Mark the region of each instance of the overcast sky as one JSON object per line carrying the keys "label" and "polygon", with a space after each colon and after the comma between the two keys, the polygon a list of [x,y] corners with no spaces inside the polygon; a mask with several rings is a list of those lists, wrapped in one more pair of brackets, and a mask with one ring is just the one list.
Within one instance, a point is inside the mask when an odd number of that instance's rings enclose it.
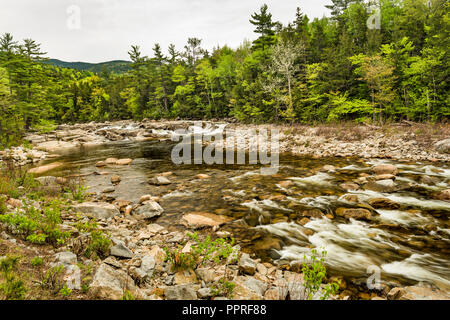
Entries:
{"label": "overcast sky", "polygon": [[31,38],[42,44],[43,50],[47,52],[49,57],[69,61],[99,62],[120,59],[128,59],[127,51],[132,44],[140,45],[144,54],[151,56],[154,43],[158,42],[165,50],[170,43],[174,43],[178,50],[182,50],[188,37],[197,37],[203,39],[202,46],[209,50],[218,45],[228,45],[235,48],[245,39],[254,40],[253,26],[248,21],[252,13],[258,10],[263,3],[267,3],[274,19],[285,24],[290,21],[294,20],[296,7],[300,7],[311,18],[330,14],[324,5],[330,3],[330,0],[123,0],[2,0],[0,15],[0,33],[11,32],[16,39]]}

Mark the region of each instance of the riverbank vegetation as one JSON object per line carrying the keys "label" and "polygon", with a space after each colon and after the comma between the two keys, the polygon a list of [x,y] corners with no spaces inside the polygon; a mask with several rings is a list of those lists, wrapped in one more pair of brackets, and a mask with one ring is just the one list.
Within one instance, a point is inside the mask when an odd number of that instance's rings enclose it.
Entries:
{"label": "riverbank vegetation", "polygon": [[202,48],[202,40],[194,37],[189,39],[183,51],[170,45],[167,56],[159,44],[155,44],[153,53],[143,53],[137,44],[130,49],[131,70],[124,73],[111,73],[106,70],[98,73],[57,67],[46,63],[40,44],[28,38],[18,43],[9,32],[1,35],[0,43],[0,146],[5,147],[18,142],[24,130],[32,128],[45,130],[57,123],[99,121],[123,119],[164,118],[205,119],[233,118],[243,122],[262,123],[267,122],[308,123],[349,121],[380,123],[404,120],[417,121],[447,121],[450,116],[448,87],[449,3],[444,0],[380,0],[379,15],[364,1],[332,0],[331,17],[310,20],[299,7],[292,15],[294,20],[286,26],[276,21],[265,4],[249,20],[259,38],[252,42],[244,41],[240,47],[233,49],[227,46],[214,48],[211,52]]}

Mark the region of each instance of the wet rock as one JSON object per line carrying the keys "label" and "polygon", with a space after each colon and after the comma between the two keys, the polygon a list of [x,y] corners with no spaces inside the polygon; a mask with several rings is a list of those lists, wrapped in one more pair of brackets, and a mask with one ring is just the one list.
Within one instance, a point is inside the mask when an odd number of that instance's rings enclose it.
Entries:
{"label": "wet rock", "polygon": [[116,158],[108,158],[103,162],[107,165],[112,165],[117,164],[115,163],[119,160]]}
{"label": "wet rock", "polygon": [[245,274],[254,275],[256,271],[256,267],[257,263],[252,259],[251,259],[249,255],[245,253],[243,253],[239,261],[239,262],[238,266],[240,271]]}
{"label": "wet rock", "polygon": [[146,219],[152,219],[152,218],[160,216],[164,211],[164,210],[157,202],[153,201],[150,200],[143,203],[143,205],[134,210],[134,213],[141,216]]}
{"label": "wet rock", "polygon": [[372,207],[376,209],[383,209],[396,210],[400,208],[400,205],[394,201],[391,200],[386,198],[374,198],[368,200],[368,204]]}
{"label": "wet rock", "polygon": [[359,190],[359,186],[358,184],[350,183],[343,183],[339,185],[340,187],[341,188],[347,191],[354,191]]}
{"label": "wet rock", "polygon": [[121,181],[121,177],[118,175],[112,175],[110,179],[111,183],[115,185],[120,183]]}
{"label": "wet rock", "polygon": [[324,216],[323,212],[321,210],[317,209],[309,209],[301,212],[300,215],[303,216],[315,218],[320,218]]}
{"label": "wet rock", "polygon": [[207,179],[211,178],[209,175],[205,174],[197,174],[196,177],[198,179]]}
{"label": "wet rock", "polygon": [[113,187],[108,187],[104,189],[103,188],[102,193],[111,193],[115,192],[115,188]]}
{"label": "wet rock", "polygon": [[435,144],[435,150],[441,153],[445,153],[449,154],[450,152],[450,139],[446,139],[441,141],[440,141]]}
{"label": "wet rock", "polygon": [[396,190],[396,186],[394,182],[395,181],[388,179],[390,180],[386,180],[372,181],[366,184],[364,187],[366,189],[378,192],[385,192],[387,193],[392,192]]}
{"label": "wet rock", "polygon": [[395,180],[396,178],[396,176],[392,174],[382,174],[380,175],[376,175],[374,178],[375,181],[384,180],[390,180],[388,179]]}
{"label": "wet rock", "polygon": [[332,165],[324,165],[321,171],[328,172],[334,172],[336,171],[336,167]]}
{"label": "wet rock", "polygon": [[288,180],[284,181],[281,181],[279,184],[280,187],[283,188],[287,189],[288,188],[294,184],[292,181]]}
{"label": "wet rock", "polygon": [[167,178],[163,176],[157,176],[153,178],[149,181],[149,184],[154,185],[161,186],[163,185],[167,185],[171,184],[171,181]]}
{"label": "wet rock", "polygon": [[183,215],[182,219],[182,223],[188,227],[194,228],[209,227],[214,227],[219,226],[232,220],[230,217],[216,215],[211,213],[203,212],[195,212]]}
{"label": "wet rock", "polygon": [[401,296],[405,294],[405,289],[397,287],[396,288],[392,288],[387,295],[388,300],[396,300],[400,298]]}
{"label": "wet rock", "polygon": [[398,174],[398,170],[396,166],[389,164],[380,164],[382,165],[378,165],[372,168],[372,171],[377,175],[389,174],[394,175],[394,176]]}
{"label": "wet rock", "polygon": [[96,167],[103,167],[107,166],[106,162],[102,161],[100,161],[96,163]]}
{"label": "wet rock", "polygon": [[437,199],[442,200],[450,200],[450,189],[449,189],[441,191],[437,196]]}
{"label": "wet rock", "polygon": [[197,295],[196,290],[195,290],[193,285],[180,285],[172,286],[165,288],[164,293],[165,296],[167,300],[197,300]]}
{"label": "wet rock", "polygon": [[431,177],[427,175],[423,175],[425,176],[421,176],[420,181],[422,184],[433,185],[434,185],[440,182],[440,180],[436,177]]}
{"label": "wet rock", "polygon": [[151,195],[144,195],[140,197],[139,202],[141,204],[147,201],[151,200],[157,202],[159,202],[159,197],[155,197]]}
{"label": "wet rock", "polygon": [[357,195],[347,194],[348,195],[344,195],[342,199],[348,202],[352,203],[356,203],[360,200],[359,199]]}
{"label": "wet rock", "polygon": [[112,204],[100,202],[87,202],[78,204],[73,207],[76,212],[80,212],[97,219],[107,219],[111,218],[120,214],[120,211]]}
{"label": "wet rock", "polygon": [[125,159],[120,159],[115,162],[116,165],[129,165],[134,161],[131,159],[127,158]]}
{"label": "wet rock", "polygon": [[303,218],[297,221],[298,224],[302,226],[303,226],[310,222],[310,219],[309,219],[305,217],[306,218]]}
{"label": "wet rock", "polygon": [[370,220],[372,215],[370,211],[366,209],[358,208],[338,208],[336,211],[336,215],[343,217],[347,219],[355,219],[360,220],[358,219],[366,220]]}
{"label": "wet rock", "polygon": [[49,171],[57,168],[62,166],[63,164],[60,162],[56,162],[47,165],[41,166],[28,170],[28,173],[33,174],[42,174]]}
{"label": "wet rock", "polygon": [[133,279],[125,272],[121,270],[115,269],[109,265],[102,263],[95,273],[92,283],[90,285],[90,293],[97,297],[105,299],[118,300],[122,299],[125,290],[130,291],[133,295],[138,296],[138,290],[134,283]]}

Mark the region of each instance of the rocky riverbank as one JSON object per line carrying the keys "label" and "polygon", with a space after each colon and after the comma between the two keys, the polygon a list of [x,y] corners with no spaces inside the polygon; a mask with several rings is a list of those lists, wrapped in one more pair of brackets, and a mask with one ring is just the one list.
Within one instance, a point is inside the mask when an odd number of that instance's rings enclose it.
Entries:
{"label": "rocky riverbank", "polygon": [[[262,129],[266,130],[275,129],[279,131],[280,152],[304,156],[311,156],[316,158],[327,157],[348,157],[393,159],[398,160],[431,161],[439,161],[446,162],[450,161],[450,125],[427,125],[423,124],[395,125],[388,125],[383,127],[365,126],[320,126],[316,127],[302,126],[270,125],[246,125],[222,122],[203,122],[203,126],[213,132],[217,127],[225,129],[227,133],[244,138],[250,138],[250,130],[257,129]],[[0,152],[0,158],[9,159],[20,165],[37,162],[60,152],[75,148],[99,145],[115,141],[142,141],[171,139],[172,133],[176,130],[187,130],[198,122],[190,121],[155,121],[145,119],[141,122],[127,121],[65,125],[59,125],[55,131],[44,134],[30,133],[24,138],[30,142],[32,147],[28,149],[21,147],[8,149]],[[223,143],[216,143],[216,147],[221,147]]]}

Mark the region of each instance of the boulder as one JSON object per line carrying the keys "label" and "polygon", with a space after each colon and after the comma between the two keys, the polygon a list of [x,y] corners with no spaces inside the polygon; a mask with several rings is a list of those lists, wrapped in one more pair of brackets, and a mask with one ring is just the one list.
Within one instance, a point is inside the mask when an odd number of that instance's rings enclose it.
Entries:
{"label": "boulder", "polygon": [[450,189],[449,189],[441,191],[437,196],[437,199],[442,200],[450,200]]}
{"label": "boulder", "polygon": [[396,175],[398,174],[398,170],[396,166],[389,164],[383,164],[372,167],[372,171],[377,175],[390,174],[395,176]]}
{"label": "boulder", "polygon": [[280,187],[283,188],[287,189],[288,188],[295,183],[293,183],[293,182],[289,180],[284,180],[286,181],[281,181],[279,184]]}
{"label": "boulder", "polygon": [[209,175],[205,174],[197,174],[196,177],[198,179],[209,179],[210,177]]}
{"label": "boulder", "polygon": [[141,216],[146,219],[152,219],[152,218],[160,216],[164,211],[164,210],[157,202],[153,201],[150,200],[143,203],[143,205],[134,210],[134,213]]}
{"label": "boulder", "polygon": [[97,219],[107,219],[111,218],[120,214],[120,211],[112,204],[101,202],[87,202],[79,204],[74,206],[74,210],[80,212]]}
{"label": "boulder", "polygon": [[252,277],[249,278],[249,279],[245,281],[244,285],[259,295],[264,296],[268,286],[267,283],[264,282],[256,279]]}
{"label": "boulder", "polygon": [[96,167],[100,167],[98,168],[102,167],[105,167],[107,165],[106,162],[102,161],[100,161],[96,163]]}
{"label": "boulder", "polygon": [[446,139],[441,141],[440,141],[435,144],[435,150],[441,153],[450,153],[450,139]]}
{"label": "boulder", "polygon": [[135,273],[137,276],[141,281],[145,281],[146,280],[152,276],[155,268],[156,262],[153,256],[149,255],[145,255],[141,260],[141,263],[140,267],[135,269]]}
{"label": "boulder", "polygon": [[216,215],[211,213],[203,212],[195,212],[183,215],[182,219],[182,223],[188,227],[198,228],[205,227],[212,227],[219,226],[232,220],[230,217]]}
{"label": "boulder", "polygon": [[115,185],[120,183],[121,181],[121,177],[118,175],[112,175],[110,179],[111,183]]}
{"label": "boulder", "polygon": [[99,298],[113,300],[120,300],[123,296],[126,290],[127,290],[136,296],[138,290],[135,285],[133,279],[125,272],[121,270],[116,269],[106,264],[102,263],[95,273],[92,283],[90,285],[90,293]]}
{"label": "boulder", "polygon": [[338,208],[336,211],[336,215],[339,216],[346,218],[346,219],[369,220],[371,219],[371,213],[369,210],[360,208]]}
{"label": "boulder", "polygon": [[359,185],[354,183],[343,183],[339,185],[340,187],[341,188],[347,191],[355,191],[359,189]]}
{"label": "boulder", "polygon": [[423,287],[417,286],[411,286],[403,288],[405,292],[398,298],[401,300],[450,300],[450,294],[447,292],[439,290],[434,290],[430,288]]}
{"label": "boulder", "polygon": [[119,160],[116,158],[107,158],[104,162],[106,163],[104,164],[110,165],[117,164],[115,163]]}

